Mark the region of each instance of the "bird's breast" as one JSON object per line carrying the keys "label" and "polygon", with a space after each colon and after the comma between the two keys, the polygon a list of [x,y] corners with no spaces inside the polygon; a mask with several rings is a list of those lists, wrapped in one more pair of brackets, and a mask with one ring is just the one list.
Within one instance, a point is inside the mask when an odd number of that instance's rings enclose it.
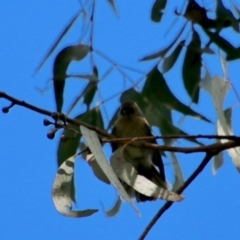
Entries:
{"label": "bird's breast", "polygon": [[116,136],[124,138],[125,137],[140,137],[145,136],[148,134],[145,125],[146,124],[144,119],[143,117],[135,116],[133,117],[126,117],[118,119],[117,123]]}
{"label": "bird's breast", "polygon": [[[126,117],[118,119],[117,124],[116,123],[117,128],[115,133],[116,137],[123,138],[130,138],[147,136],[148,134],[148,130],[146,127],[146,123],[143,117],[138,116],[134,116],[132,117]],[[133,159],[138,159],[147,157],[150,153],[151,152],[147,149],[131,146],[126,146],[125,151],[128,156],[129,157]]]}

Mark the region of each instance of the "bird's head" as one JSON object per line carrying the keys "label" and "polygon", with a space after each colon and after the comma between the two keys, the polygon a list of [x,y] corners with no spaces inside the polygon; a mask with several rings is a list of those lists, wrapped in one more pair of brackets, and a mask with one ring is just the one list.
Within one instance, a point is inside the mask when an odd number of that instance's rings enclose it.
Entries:
{"label": "bird's head", "polygon": [[119,115],[122,116],[132,116],[134,115],[139,116],[143,116],[143,115],[140,109],[137,104],[133,101],[129,101],[131,100],[123,102],[120,108]]}

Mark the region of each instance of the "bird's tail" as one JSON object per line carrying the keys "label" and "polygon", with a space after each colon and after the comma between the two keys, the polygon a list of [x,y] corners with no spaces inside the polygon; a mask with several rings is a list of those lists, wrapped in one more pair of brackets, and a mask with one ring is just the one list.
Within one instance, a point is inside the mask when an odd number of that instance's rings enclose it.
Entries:
{"label": "bird's tail", "polygon": [[[141,172],[141,169],[138,169],[138,173],[141,175],[142,175],[157,185],[157,186],[167,189],[167,183],[164,181],[162,179],[159,172],[158,173],[157,169],[153,166],[149,169],[144,168]],[[131,197],[135,197],[136,201],[139,202],[151,201],[155,201],[157,199],[154,197],[150,197],[140,193],[136,191],[131,187],[126,184],[124,184],[125,189],[129,195]]]}

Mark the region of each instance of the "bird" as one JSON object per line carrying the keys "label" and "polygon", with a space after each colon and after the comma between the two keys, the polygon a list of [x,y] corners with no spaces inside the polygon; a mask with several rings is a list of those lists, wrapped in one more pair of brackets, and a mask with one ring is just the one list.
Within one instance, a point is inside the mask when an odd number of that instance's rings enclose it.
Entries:
{"label": "bird", "polygon": [[[129,145],[125,147],[123,154],[124,159],[130,163],[134,167],[138,174],[143,176],[154,183],[158,186],[167,189],[167,183],[166,183],[164,167],[161,155],[159,151],[150,149],[135,147]],[[118,117],[113,126],[112,133],[116,138],[129,138],[149,136],[154,136],[152,132],[149,124],[136,102],[129,100],[122,103],[119,109],[118,113]],[[130,196],[135,198],[137,202],[141,202],[150,201],[156,200],[156,198],[147,196],[136,191],[132,187],[127,185],[128,184],[123,183],[125,189]],[[123,145],[123,143],[115,142],[111,142],[112,152],[114,152]],[[157,144],[156,139],[150,140],[144,140],[144,142]]]}

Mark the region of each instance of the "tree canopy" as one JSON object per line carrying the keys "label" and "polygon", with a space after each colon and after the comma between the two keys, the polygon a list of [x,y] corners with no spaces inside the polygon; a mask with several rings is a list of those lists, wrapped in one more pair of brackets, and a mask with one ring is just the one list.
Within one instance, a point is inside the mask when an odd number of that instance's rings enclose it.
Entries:
{"label": "tree canopy", "polygon": [[[53,43],[37,67],[34,75],[38,77],[45,68],[50,68],[48,85],[52,87],[54,99],[51,103],[51,110],[34,102],[31,102],[20,93],[13,95],[1,88],[0,97],[8,100],[2,107],[3,113],[7,113],[13,108],[9,117],[18,105],[47,116],[44,120],[44,125],[48,127],[47,137],[57,143],[57,152],[55,157],[58,167],[52,190],[53,201],[58,211],[67,217],[87,217],[93,220],[100,210],[109,217],[127,216],[136,212],[140,217],[142,205],[148,209],[151,203],[137,204],[125,194],[120,182],[116,183],[116,175],[124,181],[127,181],[119,172],[122,166],[115,160],[122,155],[118,152],[112,155],[108,144],[116,138],[110,133],[116,119],[120,103],[129,100],[135,101],[154,130],[159,146],[148,144],[139,144],[135,141],[130,143],[131,139],[125,140],[125,143],[144,148],[158,149],[164,157],[165,169],[169,185],[169,194],[173,194],[167,201],[159,200],[154,204],[161,202],[161,207],[155,205],[148,217],[149,224],[141,227],[141,231],[135,232],[131,237],[143,239],[149,234],[153,239],[161,237],[160,230],[155,231],[150,235],[154,228],[161,228],[161,222],[154,226],[165,212],[173,205],[173,201],[183,201],[175,205],[186,210],[190,203],[184,204],[191,195],[186,196],[184,191],[199,176],[210,161],[212,162],[212,173],[217,175],[220,168],[224,171],[223,163],[231,160],[237,173],[240,169],[240,142],[237,132],[237,123],[238,114],[236,106],[239,102],[237,78],[232,69],[238,70],[240,54],[238,41],[239,37],[239,22],[240,10],[236,3],[218,0],[213,2],[189,1],[179,1],[175,3],[169,1],[157,0],[140,7],[137,1],[130,3],[126,1],[120,2],[108,0],[104,4],[94,0],[80,2],[76,7],[76,12],[62,29],[57,38],[48,41]],[[99,182],[94,187],[105,185],[103,189],[118,189],[118,195],[115,199],[111,197],[112,208],[105,209],[106,201],[102,203],[103,207],[88,205],[85,209],[78,205],[79,198],[88,200],[92,196],[82,195],[86,187],[92,190],[91,181]],[[125,206],[124,199],[134,210],[129,209],[127,214],[122,210]],[[78,165],[78,161],[85,163],[86,173]],[[111,157],[112,169],[107,163]],[[180,220],[182,215],[171,216]],[[141,178],[141,184],[148,186]],[[98,201],[106,194],[103,192]],[[79,178],[82,174],[85,181]],[[48,91],[46,87],[40,91]],[[150,219],[155,212],[155,218]],[[171,231],[176,226],[172,224]],[[229,186],[220,186],[227,189]],[[20,160],[24,165],[24,159]],[[224,151],[229,153],[225,156]]]}

